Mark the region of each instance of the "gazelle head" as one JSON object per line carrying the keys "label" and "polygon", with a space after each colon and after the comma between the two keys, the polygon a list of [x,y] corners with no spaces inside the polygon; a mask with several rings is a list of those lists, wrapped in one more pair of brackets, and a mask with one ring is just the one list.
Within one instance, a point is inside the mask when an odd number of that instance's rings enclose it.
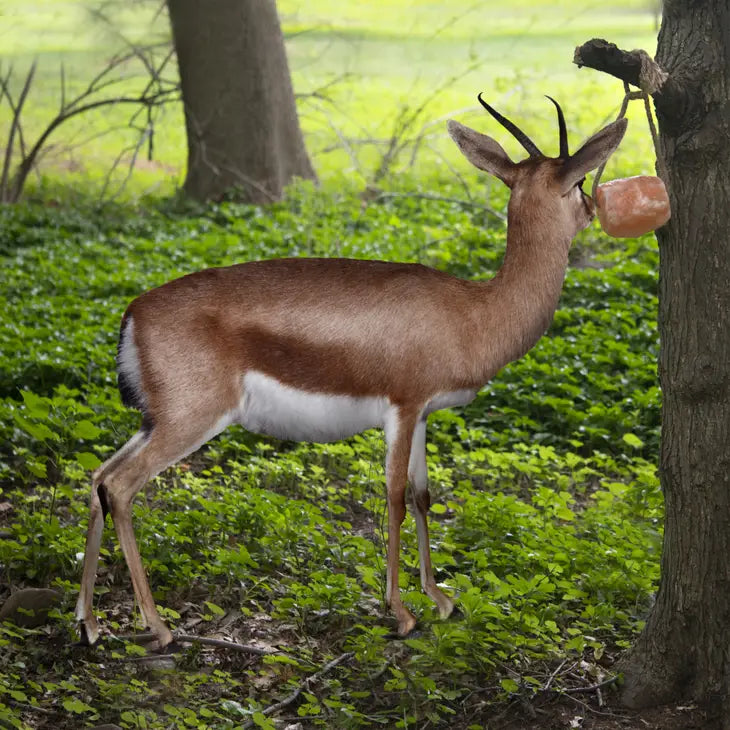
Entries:
{"label": "gazelle head", "polygon": [[513,162],[498,142],[453,120],[448,121],[449,133],[465,156],[472,164],[502,180],[512,190],[509,207],[509,224],[542,222],[559,227],[560,232],[571,239],[588,225],[594,217],[595,208],[591,197],[582,190],[582,184],[587,173],[603,164],[618,146],[626,130],[627,122],[625,118],[612,122],[587,140],[579,150],[571,155],[569,151],[564,115],[558,103],[550,97],[557,110],[559,133],[559,156],[555,158],[545,156],[530,138],[512,122],[504,117],[483,100],[480,93],[478,99],[488,112],[507,129],[528,152],[529,157],[517,163]]}

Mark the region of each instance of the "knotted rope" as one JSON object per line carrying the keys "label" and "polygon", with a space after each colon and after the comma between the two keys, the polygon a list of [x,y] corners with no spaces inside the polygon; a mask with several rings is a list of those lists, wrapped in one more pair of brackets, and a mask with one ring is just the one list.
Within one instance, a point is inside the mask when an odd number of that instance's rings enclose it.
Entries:
{"label": "knotted rope", "polygon": [[[666,166],[659,149],[658,135],[650,103],[649,96],[660,90],[669,75],[643,50],[636,50],[631,52],[639,56],[641,63],[641,69],[639,75],[639,83],[640,91],[631,91],[628,82],[624,81],[624,97],[616,120],[623,118],[626,113],[629,101],[643,99],[648,123],[655,151],[659,176],[666,182]],[[592,196],[595,200],[597,190],[606,162],[604,162],[597,170],[592,187]]]}

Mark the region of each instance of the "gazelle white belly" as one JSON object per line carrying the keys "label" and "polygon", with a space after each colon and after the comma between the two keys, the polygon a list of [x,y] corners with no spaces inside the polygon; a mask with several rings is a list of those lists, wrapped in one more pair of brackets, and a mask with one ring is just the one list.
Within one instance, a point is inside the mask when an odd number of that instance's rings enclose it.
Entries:
{"label": "gazelle white belly", "polygon": [[[304,391],[284,384],[276,379],[257,371],[250,371],[243,377],[243,394],[239,405],[235,412],[216,428],[216,432],[229,423],[237,422],[250,431],[279,438],[298,441],[325,442],[336,441],[375,427],[384,428],[395,418],[397,409],[387,397],[357,397]],[[475,396],[475,391],[464,390],[438,394],[427,403],[422,412],[422,419],[438,409],[468,404]]]}
{"label": "gazelle white belly", "polygon": [[374,427],[384,427],[387,412],[393,407],[387,397],[357,397],[311,392],[285,385],[273,378],[256,371],[249,371],[243,378],[243,395],[234,420],[250,431],[280,438],[301,441],[326,442],[339,440]]}

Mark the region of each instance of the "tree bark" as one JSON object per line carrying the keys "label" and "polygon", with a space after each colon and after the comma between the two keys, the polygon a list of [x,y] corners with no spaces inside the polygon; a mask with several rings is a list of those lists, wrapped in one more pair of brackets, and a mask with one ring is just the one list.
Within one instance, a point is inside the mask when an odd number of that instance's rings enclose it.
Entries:
{"label": "tree bark", "polygon": [[314,179],[315,175],[305,148],[299,124],[282,35],[274,0],[168,0],[173,37],[179,65],[188,143],[188,165],[184,191],[196,200],[217,200],[230,193],[247,202],[269,203],[281,198],[285,186],[295,177]]}
{"label": "tree bark", "polygon": [[622,700],[631,707],[641,707],[679,700],[714,701],[720,704],[724,727],[730,727],[727,699],[730,686],[730,107],[730,4],[725,0],[665,0],[656,60],[671,78],[654,97],[672,212],[671,221],[657,232],[660,252],[659,296],[660,376],[663,398],[660,474],[666,509],[660,588],[645,629],[620,666],[624,673]]}

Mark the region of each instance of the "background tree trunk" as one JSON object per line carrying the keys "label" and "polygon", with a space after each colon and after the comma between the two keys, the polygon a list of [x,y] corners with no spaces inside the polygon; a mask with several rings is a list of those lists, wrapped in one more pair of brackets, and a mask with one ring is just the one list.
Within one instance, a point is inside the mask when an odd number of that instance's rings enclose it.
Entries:
{"label": "background tree trunk", "polygon": [[313,179],[315,175],[306,151],[299,125],[283,40],[274,0],[167,0],[179,67],[188,141],[188,168],[183,190],[197,200],[219,199],[236,187],[240,192],[240,197],[247,202],[268,203],[280,198],[284,187],[296,176]]}
{"label": "background tree trunk", "polygon": [[661,344],[659,370],[663,396],[662,437],[659,473],[667,504],[661,581],[656,603],[643,633],[624,661],[624,702],[633,708],[677,700],[723,700],[726,719],[730,673],[730,87],[730,4],[725,0],[666,0],[656,59],[672,80],[655,99],[673,214],[669,223],[657,232],[660,250],[659,325]]}

